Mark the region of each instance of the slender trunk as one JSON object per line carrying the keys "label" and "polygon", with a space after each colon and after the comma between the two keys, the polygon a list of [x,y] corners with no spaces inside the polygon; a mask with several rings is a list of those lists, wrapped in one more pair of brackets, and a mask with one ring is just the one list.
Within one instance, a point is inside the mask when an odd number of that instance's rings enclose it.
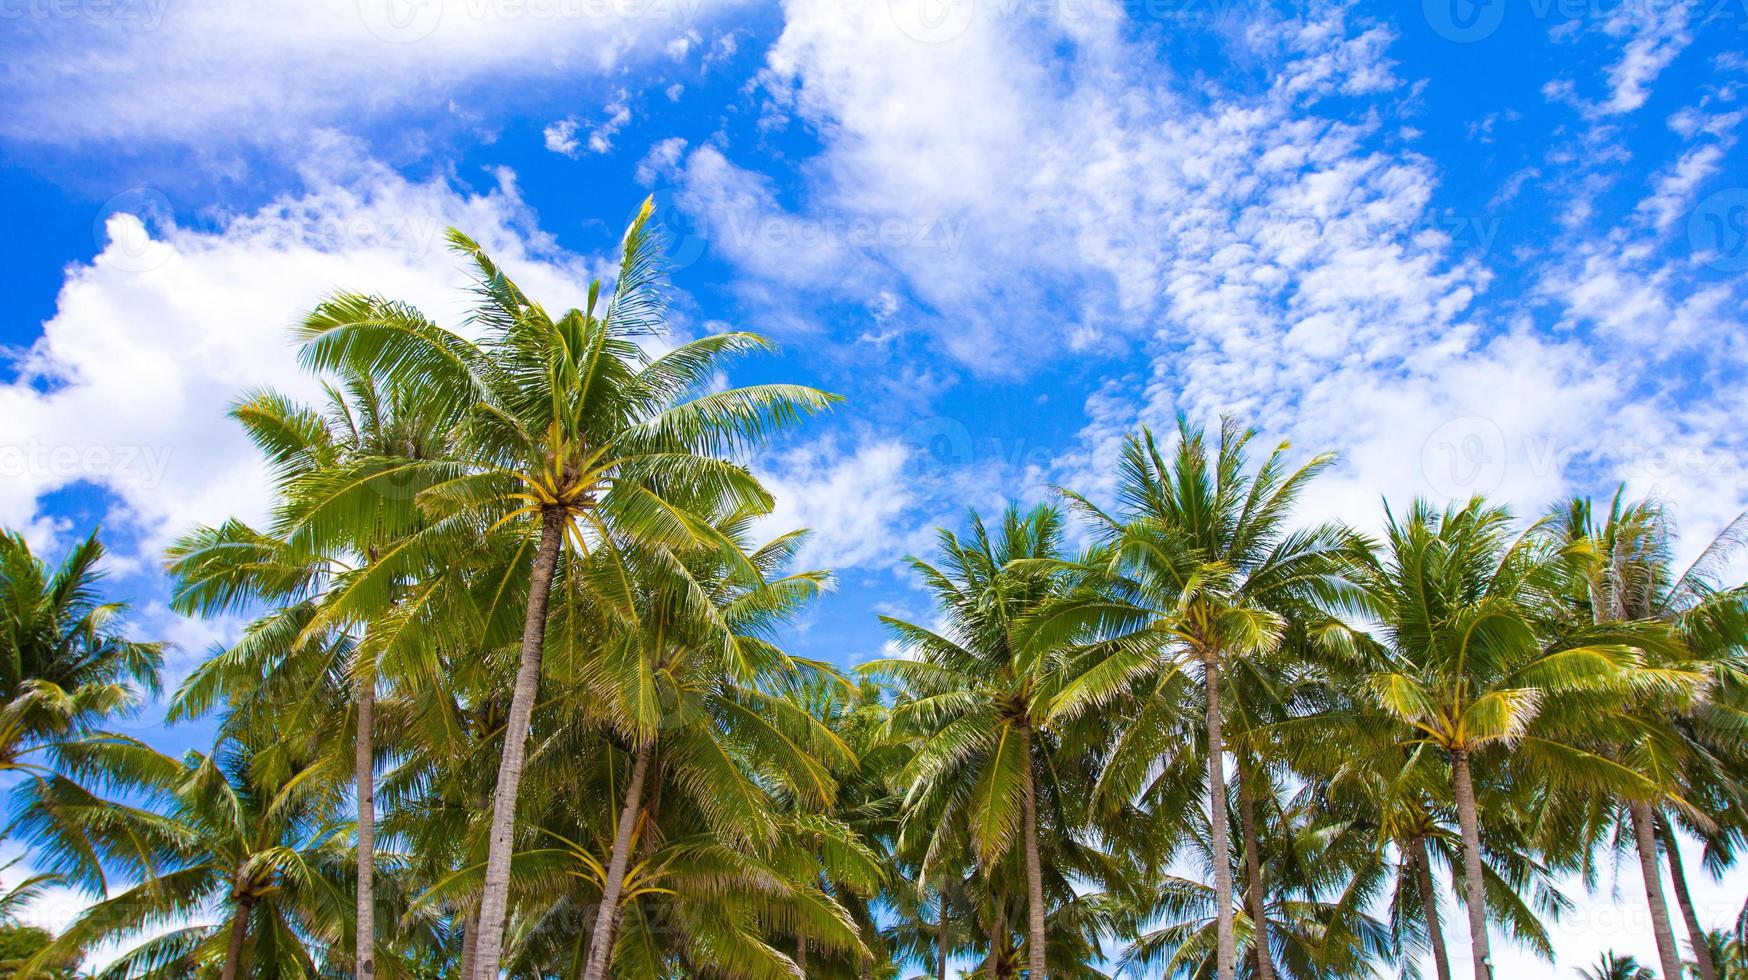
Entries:
{"label": "slender trunk", "polygon": [[553,579],[564,538],[565,514],[558,509],[544,511],[541,534],[531,577],[519,665],[505,731],[501,762],[494,797],[485,876],[481,899],[474,980],[498,980],[507,909],[516,805],[540,675],[547,612]]}
{"label": "slender trunk", "polygon": [[1029,725],[1021,724],[1019,731],[1024,779],[1022,790],[1023,800],[1023,826],[1028,897],[1028,980],[1043,980],[1046,976],[1046,921],[1036,808],[1036,786],[1032,767],[1031,730]]}
{"label": "slender trunk", "polygon": [[1224,753],[1217,651],[1204,652],[1204,680],[1206,692],[1206,721],[1208,741],[1208,788],[1215,887],[1217,939],[1217,968],[1219,980],[1233,980],[1236,966],[1235,941],[1232,901],[1233,889],[1224,767]]}
{"label": "slender trunk", "polygon": [[797,935],[796,940],[796,949],[795,962],[805,976],[807,957],[807,938],[803,935]]}
{"label": "slender trunk", "polygon": [[1627,804],[1635,839],[1655,938],[1665,980],[1680,980],[1684,973],[1675,941],[1661,882],[1661,872],[1656,849],[1656,839],[1650,804],[1630,800]]}
{"label": "slender trunk", "polygon": [[355,746],[355,774],[357,793],[357,874],[355,940],[355,975],[358,980],[369,980],[375,976],[374,957],[374,862],[375,846],[374,745],[373,741],[375,694],[374,672],[372,678],[357,683],[357,712]]}
{"label": "slender trunk", "polygon": [[1010,937],[1006,917],[1006,895],[996,895],[995,900],[995,921],[991,932],[990,947],[982,972],[987,976],[998,975],[1003,961],[1003,954]]}
{"label": "slender trunk", "polygon": [[937,932],[937,980],[947,980],[949,935],[948,900],[944,888],[939,894],[939,902]]}
{"label": "slender trunk", "polygon": [[1457,807],[1462,840],[1463,883],[1471,937],[1471,947],[1475,980],[1491,980],[1491,959],[1486,923],[1486,912],[1477,809],[1473,788],[1468,752],[1459,748],[1451,752],[1453,791]]}
{"label": "slender trunk", "polygon": [[1438,980],[1451,980],[1451,976],[1431,869],[1427,841],[1423,836],[1413,841],[1408,857],[1421,897],[1432,956]]}
{"label": "slender trunk", "polygon": [[1276,975],[1269,946],[1264,880],[1258,852],[1260,844],[1256,826],[1252,790],[1253,776],[1241,768],[1238,791],[1247,878],[1247,909],[1253,923],[1256,970],[1257,980],[1275,980]]}
{"label": "slender trunk", "polygon": [[240,974],[245,942],[247,935],[249,920],[254,903],[245,899],[239,901],[231,923],[226,956],[221,972],[221,980],[235,980]]}
{"label": "slender trunk", "polygon": [[621,892],[628,863],[632,835],[641,812],[643,790],[653,750],[647,742],[637,748],[635,761],[616,831],[595,930],[595,937],[582,980],[604,980],[611,960],[613,936],[618,919]]}
{"label": "slender trunk", "polygon": [[470,980],[476,956],[478,936],[478,916],[476,912],[463,912],[462,925],[462,940],[460,970],[458,976],[464,980]]}
{"label": "slender trunk", "polygon": [[1659,814],[1655,824],[1670,870],[1673,890],[1687,930],[1695,961],[1702,980],[1718,980],[1717,970],[1705,940],[1705,935],[1698,921],[1685,875],[1675,829]]}

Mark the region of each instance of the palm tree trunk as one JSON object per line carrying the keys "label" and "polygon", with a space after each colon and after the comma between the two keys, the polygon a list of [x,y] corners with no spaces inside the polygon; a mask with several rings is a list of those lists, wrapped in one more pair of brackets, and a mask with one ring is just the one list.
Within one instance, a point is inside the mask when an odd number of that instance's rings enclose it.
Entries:
{"label": "palm tree trunk", "polygon": [[494,799],[484,884],[481,899],[474,980],[498,980],[509,888],[516,804],[539,681],[547,613],[553,579],[564,538],[565,513],[551,508],[543,513],[542,528],[531,577],[519,666],[506,725],[503,750]]}
{"label": "palm tree trunk", "polygon": [[1630,800],[1627,805],[1634,833],[1655,938],[1665,980],[1679,980],[1684,975],[1670,920],[1661,882],[1661,871],[1656,850],[1656,839],[1650,804]]}
{"label": "palm tree trunk", "polygon": [[1423,904],[1424,913],[1432,956],[1438,980],[1452,980],[1437,901],[1437,897],[1431,872],[1427,841],[1423,836],[1415,840],[1410,849],[1408,856]]}
{"label": "palm tree trunk", "polygon": [[374,764],[373,730],[374,726],[375,686],[374,675],[368,680],[360,679],[357,685],[357,711],[355,745],[355,774],[357,794],[357,872],[355,942],[355,975],[358,980],[369,980],[375,976],[374,959],[374,863],[375,841]]}
{"label": "palm tree trunk", "polygon": [[245,899],[239,901],[231,923],[226,956],[221,972],[221,980],[235,980],[239,975],[253,902]]}
{"label": "palm tree trunk", "polygon": [[1046,976],[1046,921],[1036,809],[1036,786],[1032,767],[1031,730],[1029,725],[1021,724],[1019,730],[1024,781],[1022,790],[1023,800],[1023,826],[1028,896],[1028,980],[1043,980]]}
{"label": "palm tree trunk", "polygon": [[1702,980],[1718,980],[1717,970],[1705,940],[1705,935],[1698,921],[1686,879],[1675,830],[1660,813],[1656,820],[1656,826],[1670,870],[1673,890],[1686,927],[1696,964]]}
{"label": "palm tree trunk", "polygon": [[989,951],[982,971],[983,975],[992,976],[998,975],[1003,959],[1002,954],[1006,947],[1009,937],[1006,915],[1006,896],[997,894],[995,898],[995,920],[991,931]]}
{"label": "palm tree trunk", "polygon": [[477,950],[478,932],[478,917],[476,912],[463,912],[461,958],[459,976],[463,980],[471,980]]}
{"label": "palm tree trunk", "polygon": [[613,937],[618,919],[620,899],[629,858],[631,838],[642,808],[643,788],[650,765],[652,746],[647,741],[637,748],[634,766],[616,831],[595,930],[595,938],[582,980],[604,980],[611,960]]}
{"label": "palm tree trunk", "polygon": [[1275,980],[1276,975],[1269,946],[1264,881],[1258,852],[1260,844],[1255,821],[1254,800],[1251,791],[1253,779],[1241,769],[1238,790],[1241,824],[1248,881],[1247,894],[1248,913],[1253,923],[1256,970],[1257,980]]}
{"label": "palm tree trunk", "polygon": [[937,980],[947,980],[949,931],[948,904],[946,892],[942,890],[939,896],[939,904],[937,930]]}
{"label": "palm tree trunk", "polygon": [[1484,881],[1480,849],[1478,816],[1467,749],[1456,749],[1451,752],[1453,791],[1457,807],[1462,840],[1463,882],[1471,936],[1471,948],[1475,980],[1492,980],[1489,939],[1487,935]]}
{"label": "palm tree trunk", "polygon": [[1203,654],[1206,697],[1206,722],[1208,742],[1208,788],[1215,887],[1217,938],[1217,970],[1219,980],[1233,980],[1236,966],[1235,939],[1232,903],[1233,889],[1224,767],[1224,756],[1217,652],[1209,651]]}

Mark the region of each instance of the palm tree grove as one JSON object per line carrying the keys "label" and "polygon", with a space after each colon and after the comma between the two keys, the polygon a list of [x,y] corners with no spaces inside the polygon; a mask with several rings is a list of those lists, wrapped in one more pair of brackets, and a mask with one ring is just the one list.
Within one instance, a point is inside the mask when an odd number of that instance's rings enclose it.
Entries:
{"label": "palm tree grove", "polygon": [[[903,570],[929,605],[881,617],[884,654],[847,665],[788,652],[797,624],[835,583],[833,569],[804,567],[809,529],[781,526],[776,495],[756,474],[772,443],[838,409],[838,395],[782,381],[732,386],[726,372],[749,358],[782,375],[782,353],[761,334],[720,330],[677,341],[669,323],[670,263],[647,201],[623,233],[617,266],[580,296],[532,297],[470,236],[448,231],[448,257],[471,277],[467,316],[445,324],[363,282],[303,312],[290,342],[323,396],[312,402],[266,387],[235,391],[228,422],[247,434],[274,489],[269,519],[185,526],[162,556],[176,614],[241,625],[169,683],[166,646],[108,591],[105,543],[96,533],[47,555],[20,530],[0,536],[0,760],[8,791],[0,976],[70,978],[904,978],[1511,979],[1494,965],[1507,946],[1553,960],[1553,932],[1587,892],[1608,892],[1626,865],[1644,888],[1624,897],[1655,942],[1654,962],[1614,953],[1562,974],[1607,980],[1748,978],[1748,912],[1698,906],[1692,872],[1725,883],[1748,842],[1748,587],[1739,580],[1748,519],[1678,533],[1671,501],[1607,485],[1528,514],[1486,498],[1381,500],[1366,527],[1318,518],[1309,500],[1341,448],[1271,444],[1235,415],[1129,431],[1097,487],[1066,486],[944,525]],[[217,734],[182,752],[156,747],[129,723],[148,710]],[[23,915],[52,888],[78,897],[77,913],[53,931]]]}

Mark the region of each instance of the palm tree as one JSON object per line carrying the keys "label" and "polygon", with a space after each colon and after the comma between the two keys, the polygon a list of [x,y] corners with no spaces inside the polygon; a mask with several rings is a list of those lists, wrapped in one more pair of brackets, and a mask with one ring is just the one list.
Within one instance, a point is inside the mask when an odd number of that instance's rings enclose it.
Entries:
{"label": "palm tree", "polygon": [[[361,980],[374,975],[376,694],[385,651],[405,656],[416,646],[428,647],[439,635],[407,626],[435,591],[429,584],[443,569],[421,570],[422,591],[405,587],[371,593],[366,606],[354,589],[350,608],[342,614],[323,605],[399,539],[418,530],[421,517],[404,494],[382,493],[348,525],[313,528],[301,521],[308,497],[321,495],[336,473],[375,459],[438,460],[447,457],[447,435],[456,420],[452,406],[423,402],[405,387],[379,385],[375,378],[353,372],[326,386],[327,404],[321,413],[270,390],[254,392],[232,410],[275,474],[278,496],[273,533],[260,533],[239,522],[194,529],[170,548],[166,565],[176,581],[171,607],[180,613],[211,615],[264,603],[276,605],[232,650],[201,665],[180,690],[169,715],[171,721],[200,715],[224,694],[232,700],[226,726],[290,724],[294,731],[327,720],[327,714],[285,717],[277,687],[300,684],[296,677],[338,668],[350,678],[353,707],[353,774],[357,814],[358,877],[356,885],[354,971]],[[353,626],[345,644],[318,641]],[[253,698],[259,710],[236,710]],[[293,701],[307,707],[323,703],[304,698]],[[331,660],[340,653],[350,662]]]}
{"label": "palm tree", "polygon": [[1655,980],[1655,975],[1650,969],[1640,966],[1632,956],[1622,956],[1610,952],[1604,954],[1597,964],[1589,968],[1578,968],[1577,973],[1582,980]]}
{"label": "palm tree", "polygon": [[[1590,500],[1577,497],[1549,516],[1553,535],[1575,555],[1565,592],[1567,617],[1580,624],[1652,627],[1685,619],[1688,629],[1672,629],[1662,666],[1668,672],[1706,668],[1694,654],[1731,646],[1731,640],[1717,638],[1714,623],[1739,620],[1740,597],[1718,592],[1700,575],[1676,577],[1671,569],[1670,529],[1662,508],[1652,501],[1625,502],[1623,489],[1617,492],[1606,516],[1599,519]],[[1624,800],[1628,821],[1637,852],[1664,975],[1681,976],[1682,966],[1660,877],[1658,826],[1665,803],[1673,802],[1692,809],[1682,797],[1684,774],[1693,768],[1688,759],[1699,749],[1672,720],[1675,713],[1692,714],[1663,690],[1623,702],[1613,714],[1627,737],[1603,746],[1611,755],[1647,775],[1656,786],[1652,795]],[[1696,921],[1689,924],[1703,980],[1715,980],[1715,971],[1699,938]],[[1693,647],[1679,642],[1684,632],[1695,637]],[[1703,685],[1697,673],[1691,682],[1695,691]],[[1681,598],[1670,602],[1671,591],[1682,592]],[[1680,616],[1698,606],[1695,615]]]}
{"label": "palm tree", "polygon": [[[1382,884],[1371,842],[1339,820],[1326,819],[1322,802],[1312,799],[1269,810],[1280,814],[1280,823],[1257,840],[1268,852],[1257,859],[1277,870],[1260,902],[1276,926],[1270,935],[1278,956],[1278,975],[1297,980],[1373,977],[1391,958],[1390,926],[1365,912]],[[1207,977],[1215,972],[1218,951],[1214,891],[1205,881],[1168,875],[1160,882],[1138,920],[1158,924],[1136,932],[1119,959],[1119,972],[1152,977]],[[1255,954],[1264,940],[1248,898],[1239,934],[1249,956],[1241,957],[1240,977],[1255,978],[1277,965]],[[1204,824],[1191,844],[1198,858],[1207,863],[1210,837]]]}
{"label": "palm tree", "polygon": [[567,543],[583,553],[630,539],[685,548],[717,543],[706,520],[677,505],[676,498],[729,500],[736,508],[769,509],[771,500],[746,469],[721,457],[832,403],[834,397],[799,385],[761,385],[703,394],[728,356],[772,347],[754,334],[732,333],[701,337],[651,360],[636,343],[665,329],[659,242],[645,227],[654,202],[647,201],[626,232],[617,280],[605,309],[598,311],[599,283],[591,286],[585,306],[554,318],[532,300],[470,238],[451,231],[451,246],[474,264],[478,302],[470,316],[486,336],[476,344],[427,320],[407,305],[360,294],[343,294],[321,305],[302,325],[304,364],[319,371],[348,370],[409,385],[424,398],[458,407],[455,461],[371,460],[349,468],[328,493],[311,498],[307,521],[349,523],[385,487],[407,492],[431,514],[431,527],[388,550],[356,587],[378,589],[406,570],[454,554],[455,535],[463,529],[508,526],[523,535],[532,553],[520,654],[493,803],[475,976],[496,980],[502,950],[517,800],[541,667],[552,584]]}
{"label": "palm tree", "polygon": [[1536,528],[1511,540],[1509,514],[1478,499],[1439,512],[1418,500],[1401,521],[1388,512],[1384,554],[1371,560],[1362,577],[1380,628],[1388,663],[1367,680],[1376,703],[1447,755],[1461,838],[1462,877],[1476,980],[1491,977],[1481,833],[1472,763],[1477,752],[1511,743],[1513,765],[1535,770],[1539,783],[1588,791],[1645,793],[1649,780],[1625,766],[1533,727],[1539,712],[1560,696],[1580,692],[1621,695],[1643,660],[1628,643],[1642,639],[1634,632],[1592,627],[1570,631],[1544,649],[1536,617],[1546,606],[1563,556],[1546,546]]}
{"label": "palm tree", "polygon": [[818,668],[789,657],[772,642],[775,628],[798,612],[829,580],[822,571],[779,575],[805,538],[803,534],[788,534],[750,553],[742,550],[746,532],[762,511],[731,513],[716,523],[713,537],[725,545],[679,552],[663,547],[597,552],[578,580],[589,584],[588,597],[611,621],[600,654],[583,668],[582,685],[615,729],[626,737],[631,758],[621,811],[614,825],[585,980],[607,976],[624,901],[624,887],[634,839],[647,817],[647,793],[659,766],[717,833],[731,840],[758,840],[770,834],[768,806],[750,780],[733,765],[735,743],[760,750],[762,778],[812,807],[827,806],[837,791],[829,766],[850,762],[846,748],[816,718],[778,694]]}
{"label": "palm tree", "polygon": [[180,760],[141,753],[129,784],[143,804],[78,809],[76,821],[50,819],[58,783],[46,783],[33,792],[22,823],[45,854],[78,857],[92,839],[126,837],[138,843],[137,851],[106,854],[143,879],[138,884],[88,907],[46,953],[85,949],[98,942],[122,940],[166,921],[199,922],[213,905],[224,911],[219,923],[186,925],[138,945],[107,969],[105,976],[162,978],[196,976],[304,977],[316,975],[343,933],[349,906],[341,872],[349,851],[332,818],[342,799],[336,787],[344,785],[345,760],[328,773],[293,762],[264,783],[257,753],[275,743],[225,740],[209,756],[194,752]]}
{"label": "palm tree", "polygon": [[[1143,675],[1175,675],[1191,665],[1200,669],[1207,749],[1205,802],[1210,815],[1219,978],[1232,980],[1236,955],[1226,789],[1221,676],[1229,660],[1268,652],[1281,642],[1290,614],[1341,605],[1351,591],[1343,570],[1353,534],[1333,523],[1290,531],[1291,507],[1310,479],[1335,460],[1332,454],[1318,455],[1294,471],[1286,468],[1287,443],[1279,444],[1253,473],[1248,466],[1247,446],[1256,433],[1224,418],[1217,447],[1210,449],[1201,430],[1180,419],[1177,446],[1168,461],[1147,431],[1125,443],[1118,472],[1118,513],[1112,516],[1075,493],[1066,494],[1090,520],[1102,548],[1075,569],[1090,586],[1041,617],[1037,642],[1049,645],[1094,631],[1107,639],[1051,708],[1056,717],[1074,717],[1119,698]],[[1120,741],[1122,753],[1140,753],[1143,759],[1111,759],[1107,764],[1132,773],[1144,772],[1162,749],[1148,733]]]}
{"label": "palm tree", "polygon": [[56,754],[80,743],[87,751],[95,746],[99,726],[108,719],[137,709],[143,693],[157,694],[162,645],[128,639],[125,627],[126,605],[100,599],[101,565],[105,551],[95,534],[74,546],[54,570],[34,554],[21,534],[0,530],[0,772],[23,771],[41,776],[51,769],[25,758],[34,752]]}
{"label": "palm tree", "polygon": [[1024,855],[1028,977],[1046,977],[1046,903],[1040,853],[1039,799],[1060,803],[1059,790],[1049,780],[1055,741],[1044,725],[1058,663],[1055,649],[1025,645],[1020,627],[1058,593],[1058,577],[1047,564],[1060,558],[1062,523],[1059,511],[1044,506],[1025,514],[1010,506],[993,536],[974,512],[967,540],[945,529],[939,533],[940,567],[914,558],[909,562],[934,597],[942,625],[930,629],[889,617],[881,617],[913,659],[882,659],[863,666],[866,675],[896,680],[904,698],[893,711],[891,725],[896,731],[914,723],[926,733],[916,754],[898,775],[898,785],[908,787],[904,835],[930,839],[919,876],[929,880],[949,850],[944,830],[969,820],[972,843],[979,861],[993,865],[1017,846]]}

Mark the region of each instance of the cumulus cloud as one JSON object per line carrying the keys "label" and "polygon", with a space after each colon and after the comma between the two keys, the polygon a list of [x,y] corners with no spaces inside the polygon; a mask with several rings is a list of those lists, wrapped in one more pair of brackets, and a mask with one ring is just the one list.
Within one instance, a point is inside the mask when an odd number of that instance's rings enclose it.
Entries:
{"label": "cumulus cloud", "polygon": [[142,551],[151,553],[192,523],[261,516],[266,506],[266,475],[226,410],[245,391],[267,384],[313,400],[316,383],[297,367],[289,327],[333,290],[355,287],[409,300],[443,322],[457,323],[466,304],[465,282],[442,247],[446,224],[465,228],[501,259],[533,294],[559,302],[582,295],[590,270],[540,233],[509,172],[500,172],[494,189],[477,194],[459,190],[443,179],[415,183],[373,164],[329,162],[307,173],[309,190],[278,198],[256,211],[224,217],[210,231],[165,224],[151,229],[125,210],[108,217],[108,242],[90,263],[71,266],[43,335],[21,356],[19,377],[0,388],[0,438],[9,471],[0,488],[0,525],[21,526],[37,518],[43,495],[80,483],[112,493],[119,517],[140,529]]}

